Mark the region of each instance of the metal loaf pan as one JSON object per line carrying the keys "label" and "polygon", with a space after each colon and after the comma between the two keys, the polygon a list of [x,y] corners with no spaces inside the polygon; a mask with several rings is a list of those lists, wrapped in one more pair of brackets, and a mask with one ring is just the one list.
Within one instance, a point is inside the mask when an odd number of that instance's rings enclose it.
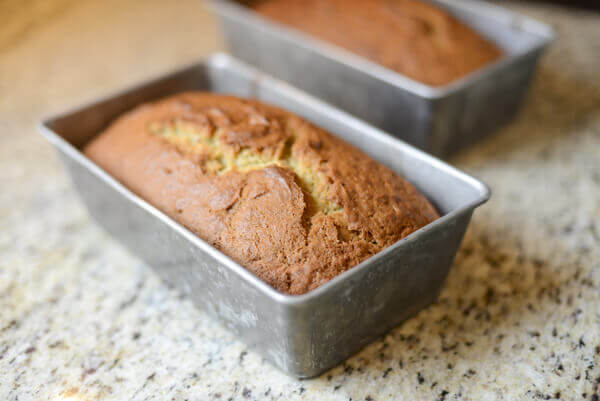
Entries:
{"label": "metal loaf pan", "polygon": [[[190,296],[196,305],[218,319],[275,365],[294,376],[309,377],[317,375],[340,362],[374,339],[435,300],[449,269],[474,209],[488,199],[489,191],[485,185],[448,165],[280,81],[268,77],[226,55],[218,54],[200,63],[59,116],[47,119],[40,124],[41,132],[58,150],[81,197],[98,223],[156,270],[166,280]],[[256,98],[291,110],[351,143],[411,181],[433,202],[443,216],[437,220],[320,287],[304,295],[292,296],[278,292],[232,260],[131,192],[83,155],[79,149],[120,114],[141,103],[186,90],[205,90]]]}
{"label": "metal loaf pan", "polygon": [[211,4],[219,17],[227,41],[233,55],[334,105],[430,153],[440,156],[447,156],[485,136],[512,119],[516,113],[528,86],[537,61],[542,51],[553,39],[553,30],[546,25],[496,6],[481,1],[465,0],[427,0],[432,4],[440,6],[500,46],[506,53],[501,59],[445,86],[432,87],[413,80],[345,50],[296,30],[263,18],[242,4],[251,4],[251,1],[212,0]]}

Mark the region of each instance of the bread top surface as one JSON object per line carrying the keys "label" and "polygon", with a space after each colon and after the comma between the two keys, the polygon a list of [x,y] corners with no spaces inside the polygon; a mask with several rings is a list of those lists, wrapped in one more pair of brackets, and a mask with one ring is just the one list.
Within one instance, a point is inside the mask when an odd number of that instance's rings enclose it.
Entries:
{"label": "bread top surface", "polygon": [[441,86],[465,75],[497,59],[502,53],[500,49],[469,27],[435,6],[416,0],[263,0],[254,2],[256,12],[276,21],[290,26],[337,45],[420,82],[433,86]]}
{"label": "bread top surface", "polygon": [[279,291],[291,294],[301,294],[315,288],[437,218],[435,208],[408,182],[354,147],[284,110],[255,101],[198,92],[189,92],[140,106],[122,116],[84,148],[85,153],[100,166],[134,192],[254,273]]}

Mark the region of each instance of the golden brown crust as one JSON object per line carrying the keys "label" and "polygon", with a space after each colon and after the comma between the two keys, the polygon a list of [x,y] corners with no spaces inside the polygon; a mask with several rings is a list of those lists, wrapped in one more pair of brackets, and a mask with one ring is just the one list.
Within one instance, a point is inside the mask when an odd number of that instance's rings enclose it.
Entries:
{"label": "golden brown crust", "polygon": [[195,92],[182,94],[139,107],[121,117],[84,148],[86,154],[127,187],[253,272],[276,289],[291,294],[301,294],[313,289],[437,218],[438,214],[429,202],[409,183],[355,148],[288,112],[256,101],[204,93]]}
{"label": "golden brown crust", "polygon": [[257,12],[271,19],[296,28],[363,56],[381,65],[424,83],[435,86],[443,85],[463,76],[498,58],[501,54],[499,48],[453,17],[438,8],[417,0],[264,0],[257,2],[255,8]]}

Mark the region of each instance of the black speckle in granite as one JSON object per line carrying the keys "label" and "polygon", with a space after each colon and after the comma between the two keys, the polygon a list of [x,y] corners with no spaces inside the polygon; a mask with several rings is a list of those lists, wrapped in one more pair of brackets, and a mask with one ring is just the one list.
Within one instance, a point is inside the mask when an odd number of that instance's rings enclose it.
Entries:
{"label": "black speckle in granite", "polygon": [[9,348],[8,346],[5,346],[4,349],[3,348],[1,352],[0,350],[0,360],[4,358],[5,355]]}
{"label": "black speckle in granite", "polygon": [[564,368],[562,364],[558,364],[560,365],[557,367],[557,370],[562,371],[564,370]]}
{"label": "black speckle in granite", "polygon": [[8,324],[1,329],[0,328],[0,332],[3,332],[13,328],[16,328],[18,322],[15,320],[11,320]]}
{"label": "black speckle in granite", "polygon": [[578,374],[575,376],[575,380],[578,380],[576,381],[580,380],[581,376],[582,375]]}
{"label": "black speckle in granite", "polygon": [[36,351],[36,347],[32,346],[28,347],[24,352],[27,354],[34,353],[32,352]]}
{"label": "black speckle in granite", "polygon": [[447,369],[450,370],[454,369],[453,368],[453,365],[450,363],[447,364]]}
{"label": "black speckle in granite", "polygon": [[596,241],[600,241],[600,234],[597,229],[595,225],[593,223],[589,225],[589,229],[591,233]]}
{"label": "black speckle in granite", "polygon": [[95,374],[97,370],[97,368],[87,368],[89,369],[85,369],[82,373],[81,379],[84,380],[87,376]]}
{"label": "black speckle in granite", "polygon": [[449,393],[447,390],[442,390],[439,395],[436,401],[444,401]]}
{"label": "black speckle in granite", "polygon": [[328,381],[331,381],[332,379],[332,375],[328,375],[327,378]]}
{"label": "black speckle in granite", "polygon": [[306,390],[302,385],[299,390],[299,394],[303,394]]}
{"label": "black speckle in granite", "polygon": [[583,339],[583,337],[580,337],[578,344],[578,347],[585,347],[586,344],[585,343]]}
{"label": "black speckle in granite", "polygon": [[600,398],[598,394],[593,394],[591,398],[592,401],[600,401]]}
{"label": "black speckle in granite", "polygon": [[401,359],[398,364],[399,368],[402,369],[403,369],[404,365],[403,366],[403,362]]}
{"label": "black speckle in granite", "polygon": [[420,371],[419,373],[418,371],[417,378],[419,384],[423,384],[425,380]]}
{"label": "black speckle in granite", "polygon": [[134,304],[137,299],[138,295],[137,293],[132,296],[132,297],[125,301],[120,304],[119,307],[120,310],[123,310],[129,307]]}
{"label": "black speckle in granite", "polygon": [[436,387],[438,383],[437,381],[433,383],[432,384],[430,388],[432,389]]}
{"label": "black speckle in granite", "polygon": [[[537,391],[532,395],[537,399],[539,399],[548,400],[552,398],[550,395],[544,394],[539,391]],[[531,390],[526,393],[531,394]]]}
{"label": "black speckle in granite", "polygon": [[552,336],[555,337],[557,337],[558,333],[556,328],[553,328],[552,332]]}
{"label": "black speckle in granite", "polygon": [[239,356],[239,363],[242,364],[244,360],[245,356],[249,353],[245,350],[241,352]]}
{"label": "black speckle in granite", "polygon": [[559,399],[560,399],[561,395],[561,393],[562,392],[558,391],[554,394],[554,398]]}
{"label": "black speckle in granite", "polygon": [[365,401],[375,401],[369,394],[365,399]]}
{"label": "black speckle in granite", "polygon": [[581,280],[581,285],[584,286],[591,288],[594,288],[594,284],[590,279],[584,278],[586,279]]}
{"label": "black speckle in granite", "polygon": [[242,396],[245,398],[250,398],[252,393],[251,390],[245,387],[244,387],[242,391]]}
{"label": "black speckle in granite", "polygon": [[349,365],[345,365],[344,368],[344,373],[349,375],[353,373],[354,369],[353,367]]}
{"label": "black speckle in granite", "polygon": [[386,369],[383,373],[382,377],[384,378],[388,376],[389,374],[393,369],[390,367]]}
{"label": "black speckle in granite", "polygon": [[271,390],[270,386],[265,392],[264,395],[266,396],[270,394]]}
{"label": "black speckle in granite", "polygon": [[571,234],[573,231],[574,230],[573,223],[569,223],[568,225],[564,226],[562,230],[563,234]]}
{"label": "black speckle in granite", "polygon": [[114,368],[116,366],[117,366],[120,361],[120,358],[116,358],[113,362],[109,367],[108,370],[110,370]]}
{"label": "black speckle in granite", "polygon": [[337,384],[339,385],[335,385],[333,389],[335,391],[339,390],[341,388],[341,384]]}
{"label": "black speckle in granite", "polygon": [[141,337],[141,333],[139,332],[134,332],[132,336],[132,338],[134,341],[139,339]]}
{"label": "black speckle in granite", "polygon": [[154,379],[156,375],[156,373],[154,372],[146,378],[146,381],[150,381]]}
{"label": "black speckle in granite", "polygon": [[476,373],[476,371],[472,369],[468,369],[466,373],[462,376],[465,377],[470,378],[474,376]]}

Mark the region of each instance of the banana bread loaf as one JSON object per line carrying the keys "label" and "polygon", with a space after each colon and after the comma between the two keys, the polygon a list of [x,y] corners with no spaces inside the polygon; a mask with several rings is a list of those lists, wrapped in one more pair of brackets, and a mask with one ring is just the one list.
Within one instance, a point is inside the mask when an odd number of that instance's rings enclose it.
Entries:
{"label": "banana bread loaf", "polygon": [[134,192],[254,273],[279,291],[292,294],[302,294],[320,285],[437,218],[437,211],[410,183],[348,144],[287,111],[252,100],[197,92],[189,92],[140,106],[122,116],[86,146],[83,152],[100,166]]}
{"label": "banana bread loaf", "polygon": [[293,27],[344,48],[418,81],[434,86],[444,85],[497,59],[502,54],[498,47],[482,37],[478,33],[437,7],[415,0],[262,0],[253,3],[257,12],[271,19]]}

